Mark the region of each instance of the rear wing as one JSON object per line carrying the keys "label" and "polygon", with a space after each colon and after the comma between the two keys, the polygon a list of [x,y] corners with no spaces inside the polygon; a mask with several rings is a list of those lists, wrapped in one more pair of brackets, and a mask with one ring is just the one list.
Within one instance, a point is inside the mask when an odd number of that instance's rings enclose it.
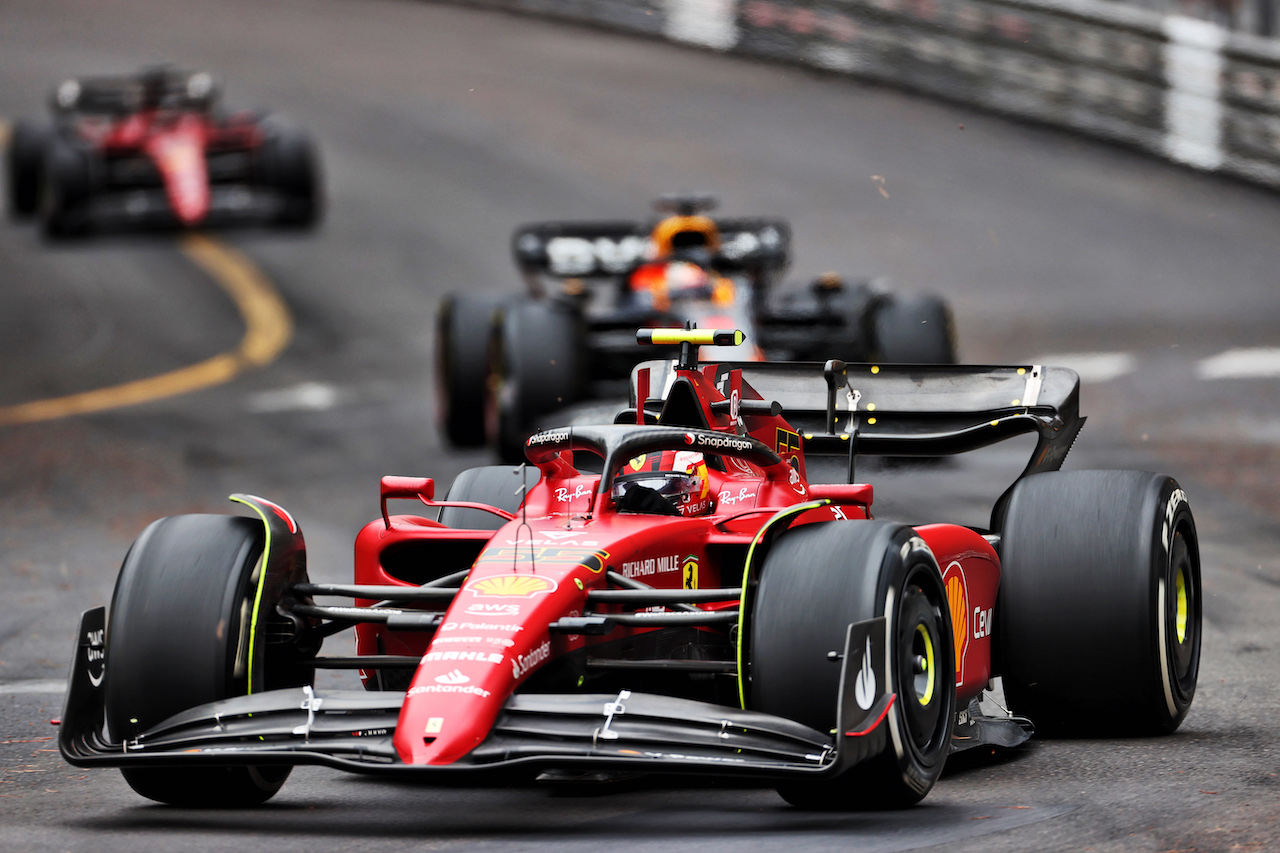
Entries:
{"label": "rear wing", "polygon": [[[140,75],[114,77],[110,76],[76,78],[65,81],[50,94],[50,106],[54,113],[129,114],[145,107],[145,83]],[[218,96],[218,90],[212,78],[206,73],[168,70],[157,78],[161,85],[154,94],[159,100],[152,106],[163,106],[170,109],[207,109]]]}
{"label": "rear wing", "polygon": [[[559,278],[597,278],[625,275],[645,260],[649,252],[652,224],[633,221],[599,221],[595,222],[548,222],[528,224],[517,228],[512,237],[512,256],[522,273],[528,276],[544,275]],[[764,273],[781,271],[789,262],[791,234],[788,224],[784,220],[756,218],[716,218],[715,222],[721,233],[721,248],[712,261],[719,270]]]}
{"label": "rear wing", "polygon": [[[1086,418],[1079,416],[1079,377],[1071,369],[1038,365],[1006,366],[970,365],[847,364],[836,360],[825,362],[749,362],[706,365],[720,388],[731,370],[741,370],[745,397],[753,390],[764,400],[780,404],[782,417],[802,436],[805,455],[937,456],[963,453],[1022,434],[1035,433],[1039,442],[1022,476],[1060,468]],[[660,360],[640,363],[632,372],[631,403],[636,406],[637,372],[650,369],[649,388],[665,390],[675,375],[675,362]],[[660,408],[661,400],[649,399],[645,409]]]}

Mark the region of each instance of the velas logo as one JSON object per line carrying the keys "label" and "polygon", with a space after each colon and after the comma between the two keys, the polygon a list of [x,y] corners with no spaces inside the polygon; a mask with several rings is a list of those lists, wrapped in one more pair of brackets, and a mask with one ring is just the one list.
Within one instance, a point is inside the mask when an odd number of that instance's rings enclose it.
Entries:
{"label": "velas logo", "polygon": [[468,585],[467,589],[480,596],[507,597],[519,597],[530,598],[537,595],[552,592],[557,588],[557,584],[553,579],[541,576],[527,575],[504,575],[477,580]]}
{"label": "velas logo", "polygon": [[944,573],[944,579],[953,630],[956,678],[957,686],[963,682],[964,658],[968,646],[970,633],[968,629],[968,605],[967,586],[961,565],[958,561],[951,561]]}
{"label": "velas logo", "polygon": [[435,682],[439,684],[454,685],[468,684],[472,680],[464,674],[458,669],[451,670],[451,672],[435,677]]}

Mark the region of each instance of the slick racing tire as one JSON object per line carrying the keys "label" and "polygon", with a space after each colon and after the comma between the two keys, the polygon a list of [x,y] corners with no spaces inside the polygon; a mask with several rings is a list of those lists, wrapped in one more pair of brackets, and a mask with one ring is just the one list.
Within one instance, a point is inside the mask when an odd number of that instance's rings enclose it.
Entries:
{"label": "slick racing tire", "polygon": [[10,216],[16,219],[23,219],[34,215],[38,210],[42,167],[45,149],[51,138],[51,131],[47,126],[26,120],[19,120],[14,124],[6,152],[6,165]]}
{"label": "slick racing tire", "polygon": [[451,294],[442,299],[437,310],[435,376],[437,399],[437,417],[439,428],[451,445],[459,448],[481,446],[486,442],[485,403],[489,379],[489,345],[493,315],[498,303],[495,299]]}
{"label": "slick racing tire", "polygon": [[41,167],[41,188],[39,206],[42,230],[45,237],[53,239],[77,236],[88,230],[86,205],[93,193],[94,167],[91,154],[55,137],[46,148]]}
{"label": "slick racing tire", "polygon": [[1185,716],[1194,697],[1200,656],[1202,606],[1198,544],[1194,520],[1185,494],[1174,479],[1163,475],[1133,471],[1076,471],[1037,474],[1019,482],[1010,494],[1000,532],[1001,582],[996,611],[995,636],[1002,665],[1003,685],[1010,709],[1031,719],[1038,732],[1066,736],[1158,735],[1174,732]]}
{"label": "slick racing tire", "polygon": [[933,295],[901,296],[894,295],[885,299],[875,310],[873,320],[874,342],[878,360],[888,363],[956,364],[957,358],[953,318],[949,308],[943,300]]}
{"label": "slick racing tire", "polygon": [[762,567],[749,624],[750,707],[828,732],[836,728],[840,667],[827,658],[830,651],[843,649],[848,624],[882,616],[888,619],[889,692],[898,694],[888,716],[889,736],[885,750],[830,781],[790,783],[777,789],[787,802],[806,809],[904,808],[921,800],[937,780],[948,754],[955,711],[955,667],[951,623],[942,577],[932,553],[910,527],[881,520],[807,524],[784,533],[769,550]]}
{"label": "slick racing tire", "polygon": [[[473,467],[460,473],[452,483],[443,500],[480,503],[515,513],[523,501],[524,488],[532,489],[541,480],[541,470],[532,466],[503,466]],[[458,507],[443,507],[438,520],[449,527],[480,530],[496,530],[506,523],[501,517],[481,510]]]}
{"label": "slick racing tire", "polygon": [[575,306],[543,299],[521,299],[499,307],[490,339],[489,357],[490,371],[486,401],[486,433],[502,460],[514,464],[525,461],[524,441],[534,432],[538,418],[583,399],[586,387],[586,332],[583,317]]}
{"label": "slick racing tire", "polygon": [[322,204],[319,158],[314,143],[306,132],[269,117],[262,122],[264,137],[258,153],[257,170],[260,182],[279,193],[282,203],[277,218],[278,224],[300,228],[312,227],[319,220]]}
{"label": "slick racing tire", "polygon": [[[173,715],[198,705],[272,688],[310,684],[314,671],[291,661],[280,661],[280,647],[264,645],[265,623],[260,621],[256,635],[251,629],[265,538],[261,522],[247,518],[217,515],[185,515],[161,519],[151,524],[131,547],[118,577],[107,623],[107,671],[104,698],[108,730],[113,741],[126,741]],[[239,807],[263,803],[281,788],[292,767],[272,766],[122,768],[125,779],[138,794],[159,802],[188,807]],[[262,601],[258,610],[259,620],[274,612],[275,602]]]}

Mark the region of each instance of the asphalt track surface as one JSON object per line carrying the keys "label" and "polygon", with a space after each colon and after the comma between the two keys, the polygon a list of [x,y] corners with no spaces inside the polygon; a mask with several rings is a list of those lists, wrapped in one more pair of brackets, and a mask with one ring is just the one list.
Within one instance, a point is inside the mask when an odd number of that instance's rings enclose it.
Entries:
{"label": "asphalt track surface", "polygon": [[[618,849],[781,850],[1264,850],[1280,848],[1280,602],[1279,399],[1265,350],[1232,356],[1246,375],[1226,376],[1208,360],[1235,349],[1279,347],[1280,197],[1082,139],[831,77],[570,26],[445,5],[387,1],[4,0],[0,4],[0,117],[37,114],[50,87],[68,74],[124,71],[163,59],[219,73],[231,104],[272,107],[312,129],[322,143],[331,200],[326,222],[314,235],[235,230],[215,237],[246,256],[288,305],[293,337],[277,359],[195,392],[87,415],[0,428],[0,850],[404,849],[534,851]],[[432,427],[432,316],[437,296],[454,289],[505,291],[517,286],[505,248],[513,225],[534,218],[638,217],[661,191],[695,188],[717,191],[727,213],[785,215],[796,230],[796,281],[828,269],[893,277],[899,288],[938,290],[954,304],[965,359],[1015,363],[1050,355],[1082,369],[1087,426],[1067,466],[1166,470],[1188,489],[1202,535],[1206,624],[1199,694],[1179,733],[1156,741],[1037,741],[1013,755],[952,768],[922,806],[901,814],[819,815],[790,810],[770,789],[668,782],[594,791],[430,789],[302,768],[265,809],[217,814],[156,807],[135,796],[114,771],[81,772],[62,763],[52,739],[79,610],[106,602],[127,544],[154,516],[224,509],[230,491],[261,493],[288,507],[304,524],[314,578],[348,580],[352,537],[377,511],[377,477],[390,472],[449,478],[487,457],[444,449]],[[169,373],[236,350],[247,334],[244,318],[215,275],[192,260],[174,234],[111,235],[64,245],[43,244],[31,225],[0,227],[0,408],[106,388]],[[987,505],[1020,467],[1015,454],[997,451],[936,470],[873,470],[881,516],[983,524]]]}

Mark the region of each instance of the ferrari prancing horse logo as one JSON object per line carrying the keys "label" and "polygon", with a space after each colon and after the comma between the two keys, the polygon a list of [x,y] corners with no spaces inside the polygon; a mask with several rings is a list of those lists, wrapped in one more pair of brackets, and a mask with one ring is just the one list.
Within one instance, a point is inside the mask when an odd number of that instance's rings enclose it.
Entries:
{"label": "ferrari prancing horse logo", "polygon": [[699,561],[696,555],[689,555],[684,560],[682,564],[682,585],[684,589],[694,590],[699,588]]}

